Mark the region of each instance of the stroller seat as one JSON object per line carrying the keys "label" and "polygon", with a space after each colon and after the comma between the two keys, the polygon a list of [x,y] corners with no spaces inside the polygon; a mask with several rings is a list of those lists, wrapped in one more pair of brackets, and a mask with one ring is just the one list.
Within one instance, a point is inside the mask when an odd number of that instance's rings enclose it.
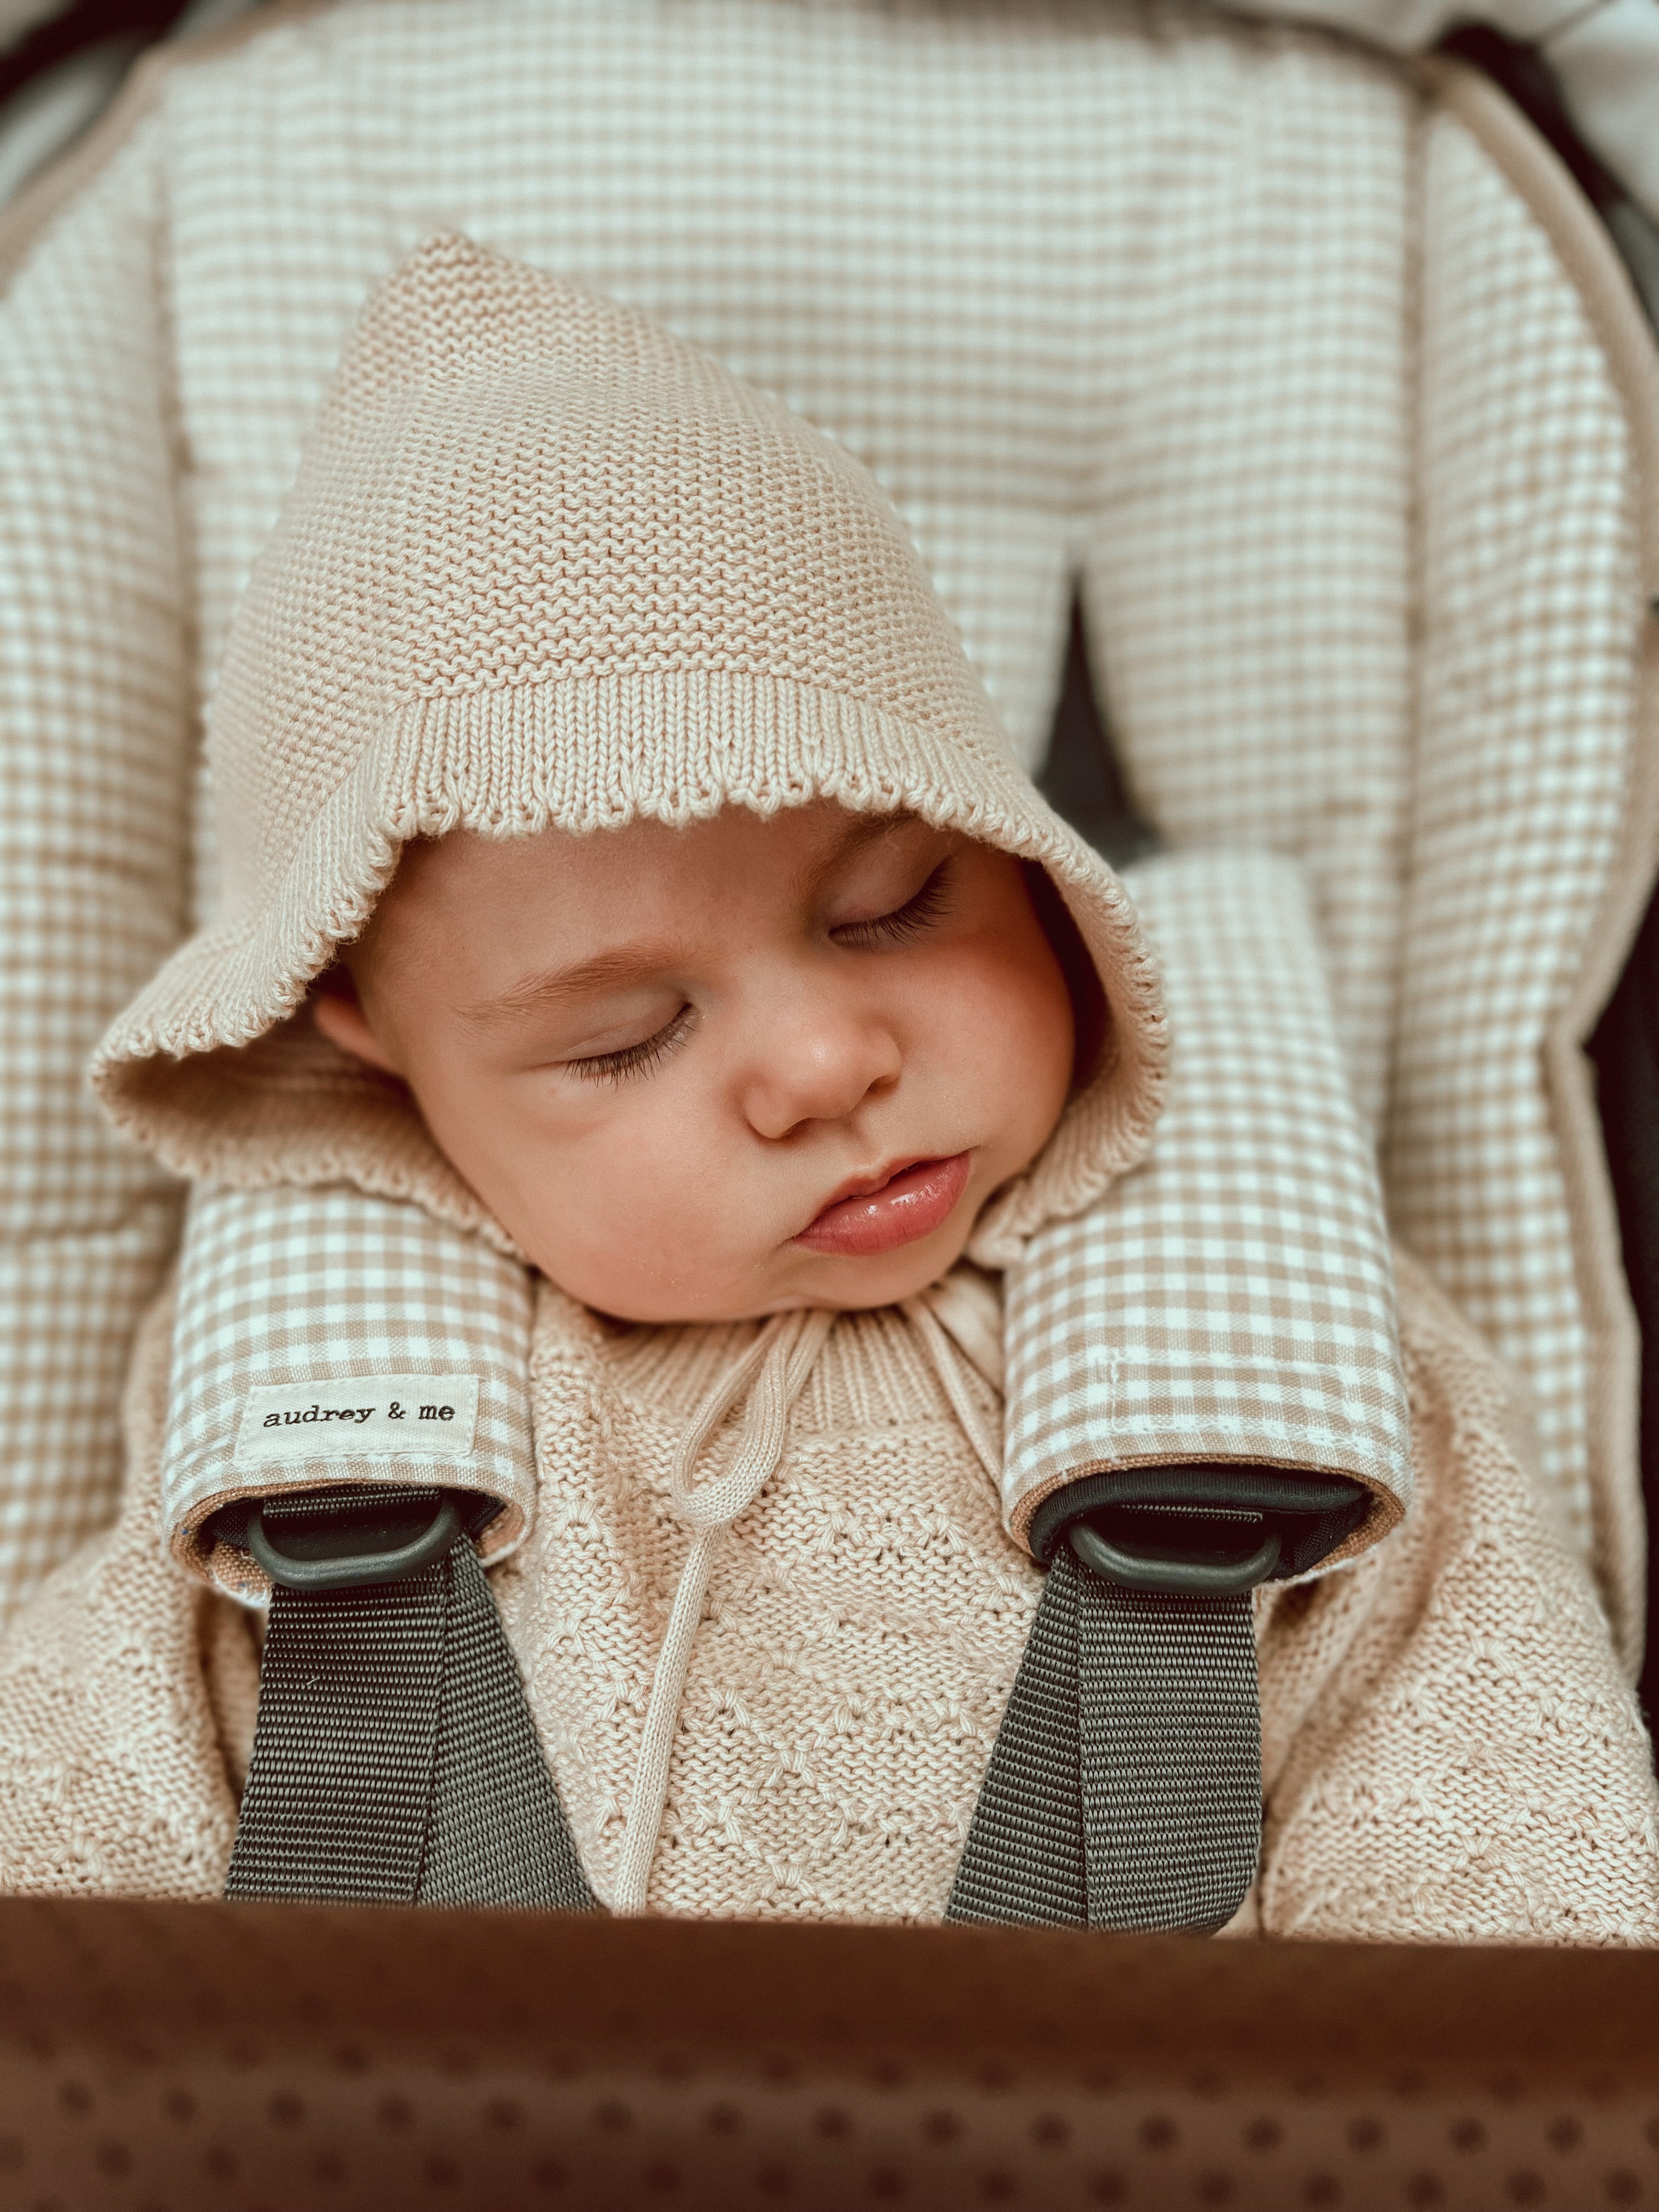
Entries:
{"label": "stroller seat", "polygon": [[[17,1595],[108,1515],[118,1480],[115,1405],[133,1333],[177,1241],[177,1191],[104,1127],[82,1078],[99,1030],[214,895],[198,817],[198,730],[228,620],[363,296],[425,236],[449,228],[646,308],[822,425],[866,460],[900,508],[1025,762],[1037,766],[1077,594],[1097,685],[1137,807],[1173,850],[1260,849],[1297,861],[1309,884],[1354,1097],[1381,1150],[1392,1224],[1523,1381],[1534,1409],[1540,1472],[1598,1579],[1627,1666],[1640,1654],[1644,1575],[1632,1326],[1583,1044],[1627,952],[1659,862],[1650,601],[1659,583],[1659,373],[1630,286],[1562,172],[1495,97],[1462,70],[1390,64],[1331,40],[1170,9],[1153,21],[1079,4],[1023,15],[702,0],[681,9],[351,1],[276,7],[222,41],[153,64],[82,155],[21,206],[7,232],[3,569],[20,945],[37,949],[0,979],[18,1052],[0,1387],[15,1449],[3,1559]],[[1181,1288],[1143,1256],[1203,1248],[1202,1179],[1123,1188],[1103,1235],[1141,1256],[1143,1299]],[[297,1313],[268,1253],[245,1255],[223,1332],[303,1347],[339,1327],[337,1309]],[[1249,1299],[1246,1254],[1215,1295]]]}

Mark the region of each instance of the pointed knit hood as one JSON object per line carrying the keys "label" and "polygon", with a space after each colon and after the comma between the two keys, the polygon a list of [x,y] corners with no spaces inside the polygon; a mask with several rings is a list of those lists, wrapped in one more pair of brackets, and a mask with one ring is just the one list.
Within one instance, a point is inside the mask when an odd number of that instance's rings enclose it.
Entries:
{"label": "pointed knit hood", "polygon": [[1044,1154],[1040,1194],[1026,1180],[1003,1192],[982,1218],[974,1249],[998,1262],[1048,1213],[1079,1209],[1145,1149],[1159,1102],[1164,1048],[1158,983],[1131,908],[1114,873],[1048,809],[1019,768],[897,517],[866,470],[826,436],[641,315],[447,235],[423,246],[371,301],[349,343],[281,518],[233,625],[209,726],[223,896],[217,920],[187,943],[103,1041],[93,1079],[116,1121],[178,1171],[228,1185],[349,1181],[506,1241],[477,1200],[437,1152],[404,1091],[337,1053],[302,1010],[308,985],[362,928],[406,839],[465,828],[494,836],[618,827],[641,816],[680,824],[737,803],[762,813],[828,797],[858,812],[908,808],[1043,866],[1061,892],[1100,975],[1111,1018],[1099,1065]]}

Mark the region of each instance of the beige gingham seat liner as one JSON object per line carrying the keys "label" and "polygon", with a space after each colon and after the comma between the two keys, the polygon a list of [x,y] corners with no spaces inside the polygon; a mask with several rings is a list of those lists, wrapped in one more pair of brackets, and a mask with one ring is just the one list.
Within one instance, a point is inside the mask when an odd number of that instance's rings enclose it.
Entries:
{"label": "beige gingham seat liner", "polygon": [[[1631,392],[1592,320],[1549,235],[1461,113],[1433,108],[1396,69],[1320,39],[1163,15],[1157,28],[1091,9],[947,14],[834,3],[426,0],[280,10],[218,54],[163,67],[80,167],[22,210],[0,343],[0,679],[9,763],[8,1079],[3,1411],[11,1451],[3,1571],[21,1589],[107,1514],[118,1476],[112,1410],[132,1327],[174,1238],[173,1194],[98,1123],[80,1076],[96,1033],[183,931],[199,696],[340,343],[368,289],[423,236],[445,224],[647,307],[823,424],[870,462],[903,512],[1022,753],[1033,758],[1047,726],[1073,574],[1084,578],[1097,666],[1139,799],[1176,844],[1267,843],[1305,862],[1356,1097],[1382,1134],[1394,1217],[1533,1388],[1547,1477],[1632,1632],[1634,1394],[1606,1193],[1584,1146],[1586,1091],[1546,1066],[1553,1028],[1633,915],[1594,938],[1628,803],[1643,607]],[[1593,1431],[1610,1376],[1624,1396]],[[1140,1236],[1126,1186],[1118,1232]]]}

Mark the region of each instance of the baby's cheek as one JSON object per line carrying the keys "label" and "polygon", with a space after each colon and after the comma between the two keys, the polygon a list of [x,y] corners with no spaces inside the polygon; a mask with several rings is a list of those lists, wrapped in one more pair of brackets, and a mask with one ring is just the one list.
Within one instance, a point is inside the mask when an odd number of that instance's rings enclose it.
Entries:
{"label": "baby's cheek", "polygon": [[1070,1090],[1075,1049],[1075,1020],[1069,992],[1053,952],[1033,923],[1034,940],[1023,933],[1012,945],[1003,944],[979,978],[978,1002],[961,1024],[975,1038],[975,1077],[982,1097],[1000,1122],[1001,1139],[1010,1153],[1021,1156],[1004,1162],[1004,1173],[1023,1165],[1041,1149],[1060,1118]]}
{"label": "baby's cheek", "polygon": [[729,1267],[734,1210],[730,1179],[699,1146],[696,1115],[662,1109],[627,1115],[618,1127],[550,1156],[538,1188],[525,1193],[536,1219],[533,1259],[569,1295],[625,1319],[683,1318],[707,1302],[712,1286]]}
{"label": "baby's cheek", "polygon": [[1059,1121],[1070,1091],[1074,1058],[1074,1025],[1069,999],[1062,985],[1061,1002],[1057,1006],[1047,996],[1035,1004],[1027,1001],[1019,1016],[1020,1034],[1005,1064],[1018,1073],[1010,1102],[1011,1114],[1018,1146],[1028,1162],[1045,1144]]}

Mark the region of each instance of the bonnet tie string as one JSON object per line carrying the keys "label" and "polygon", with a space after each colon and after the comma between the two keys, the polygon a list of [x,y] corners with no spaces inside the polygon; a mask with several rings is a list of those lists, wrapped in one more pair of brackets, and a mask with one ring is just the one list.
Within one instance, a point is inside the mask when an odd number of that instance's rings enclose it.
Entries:
{"label": "bonnet tie string", "polygon": [[[665,1808],[670,1762],[687,1673],[716,1554],[726,1530],[755,1499],[781,1460],[789,1413],[836,1322],[834,1312],[806,1311],[780,1315],[766,1325],[747,1352],[708,1395],[694,1415],[677,1450],[671,1479],[671,1505],[676,1517],[693,1531],[655,1670],[614,1898],[617,1914],[641,1912]],[[742,1390],[757,1376],[734,1458],[720,1477],[694,1488],[691,1474],[709,1438]]]}

